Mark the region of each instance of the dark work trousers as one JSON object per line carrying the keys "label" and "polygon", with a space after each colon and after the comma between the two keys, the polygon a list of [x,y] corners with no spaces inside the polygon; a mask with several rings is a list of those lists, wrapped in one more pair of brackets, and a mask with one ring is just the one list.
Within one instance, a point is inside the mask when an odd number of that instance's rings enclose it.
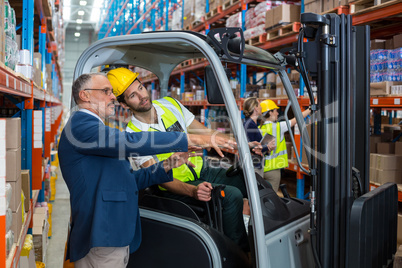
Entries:
{"label": "dark work trousers", "polygon": [[[224,233],[242,248],[247,250],[248,246],[248,242],[244,224],[242,210],[243,212],[243,198],[247,198],[247,193],[242,173],[236,176],[231,177],[227,177],[225,169],[208,166],[207,161],[204,161],[204,164],[200,174],[200,179],[193,181],[185,182],[189,184],[197,185],[205,181],[210,182],[213,187],[223,184],[227,186],[224,190],[225,194],[222,204],[223,211],[222,213]],[[184,202],[185,203],[194,203],[194,198],[186,196],[178,195],[163,191],[164,196],[176,199]]]}

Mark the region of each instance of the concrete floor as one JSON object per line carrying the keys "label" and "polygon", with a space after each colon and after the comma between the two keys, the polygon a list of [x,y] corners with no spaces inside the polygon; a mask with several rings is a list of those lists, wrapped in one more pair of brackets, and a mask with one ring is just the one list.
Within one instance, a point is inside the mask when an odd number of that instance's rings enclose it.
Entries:
{"label": "concrete floor", "polygon": [[68,224],[70,219],[70,209],[69,192],[67,187],[61,175],[59,167],[57,171],[58,177],[56,181],[56,192],[55,201],[53,202],[52,219],[52,235],[48,242],[48,246],[46,256],[46,267],[51,268],[62,268],[63,266],[65,245],[67,237]]}

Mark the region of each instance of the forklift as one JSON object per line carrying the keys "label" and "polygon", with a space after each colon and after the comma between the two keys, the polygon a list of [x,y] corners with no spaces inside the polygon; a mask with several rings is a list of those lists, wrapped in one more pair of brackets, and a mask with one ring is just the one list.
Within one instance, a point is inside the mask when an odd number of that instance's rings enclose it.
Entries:
{"label": "forklift", "polygon": [[[241,28],[225,28],[213,29],[206,35],[189,31],[150,32],[139,34],[112,37],[99,40],[86,49],[79,58],[74,73],[74,79],[103,65],[132,65],[149,70],[158,77],[162,96],[167,95],[168,83],[172,72],[181,62],[195,58],[205,58],[209,64],[205,69],[205,87],[209,104],[225,104],[232,130],[238,145],[239,162],[227,172],[242,172],[247,189],[251,213],[247,228],[250,250],[246,253],[222,233],[219,214],[219,196],[213,199],[218,201],[194,207],[176,200],[160,197],[151,191],[145,192],[140,201],[140,209],[142,232],[142,243],[139,249],[131,255],[128,267],[230,267],[267,267],[271,268],[316,267],[328,268],[343,267],[358,268],[391,267],[397,246],[397,226],[398,192],[395,184],[387,183],[371,191],[369,186],[369,121],[370,31],[369,26],[353,26],[351,15],[302,13],[301,26],[297,43],[294,47],[272,54],[267,51],[246,44]],[[255,172],[240,112],[230,85],[225,67],[228,64],[254,66],[278,73],[288,96],[288,104],[285,110],[285,119],[291,131],[287,114],[291,108],[301,132],[302,147],[306,152],[309,168],[304,168],[297,157],[298,166],[312,179],[308,200],[297,199],[286,194],[282,198]],[[297,98],[285,70],[290,66],[294,67],[300,74],[308,92],[312,113],[312,131],[309,137]],[[317,95],[315,99],[311,86],[311,79],[317,82]],[[292,145],[297,148],[291,132]]]}

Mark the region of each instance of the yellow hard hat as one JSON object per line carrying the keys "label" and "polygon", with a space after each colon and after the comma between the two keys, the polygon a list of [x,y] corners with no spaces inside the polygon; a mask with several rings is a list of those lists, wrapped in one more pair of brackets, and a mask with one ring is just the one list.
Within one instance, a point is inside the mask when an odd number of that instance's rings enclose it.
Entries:
{"label": "yellow hard hat", "polygon": [[279,109],[279,108],[274,101],[273,101],[269,99],[265,100],[260,103],[260,105],[262,109],[261,111],[262,113],[263,114],[267,112],[275,109]]}
{"label": "yellow hard hat", "polygon": [[124,93],[124,92],[134,81],[137,77],[138,77],[139,73],[135,73],[125,68],[118,68],[111,70],[107,73],[107,77],[111,84],[113,88],[113,94],[117,97]]}

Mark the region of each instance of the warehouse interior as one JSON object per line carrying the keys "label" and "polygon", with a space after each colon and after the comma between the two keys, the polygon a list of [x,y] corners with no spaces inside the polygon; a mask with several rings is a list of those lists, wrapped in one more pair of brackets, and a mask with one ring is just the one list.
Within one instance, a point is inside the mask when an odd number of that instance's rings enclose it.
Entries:
{"label": "warehouse interior", "polygon": [[[64,261],[70,218],[70,195],[59,166],[58,147],[61,134],[71,115],[72,85],[80,72],[76,67],[82,53],[97,41],[102,42],[108,38],[154,32],[192,31],[206,36],[217,29],[234,27],[241,30],[245,45],[257,47],[274,55],[278,52],[291,54],[297,49],[301,30],[307,27],[301,20],[301,15],[308,13],[351,19],[353,27],[367,26],[369,43],[367,79],[367,135],[365,157],[368,171],[359,171],[365,176],[367,192],[381,189],[389,182],[397,188],[397,219],[388,225],[396,231],[390,242],[392,255],[386,267],[401,267],[402,249],[402,211],[400,207],[402,197],[402,0],[296,0],[292,1],[254,0],[50,0],[0,0],[0,28],[6,29],[0,33],[0,179],[5,190],[0,192],[1,211],[0,222],[4,227],[0,232],[3,242],[0,242],[0,267],[74,267]],[[234,139],[239,137],[230,119],[232,115],[228,104],[213,103],[208,97],[205,72],[211,62],[205,56],[183,60],[171,71],[166,88],[156,73],[131,63],[123,66],[138,74],[138,78],[155,101],[167,96],[175,99],[193,115],[204,126]],[[226,68],[229,85],[242,121],[245,117],[243,107],[246,99],[253,97],[260,103],[268,99],[274,102],[283,122],[285,109],[291,102],[279,70],[227,61],[221,65]],[[302,200],[308,204],[315,202],[313,176],[318,176],[309,165],[309,153],[303,149],[303,131],[297,124],[284,134],[287,166],[280,168],[280,183],[287,186],[277,191],[278,197]],[[316,101],[320,94],[320,75],[308,75],[310,85],[306,86],[298,65],[286,64],[284,68],[301,112],[311,109],[310,88]],[[123,132],[134,113],[119,103],[115,108],[115,115],[103,120],[106,126]],[[224,162],[214,150],[202,152],[207,159],[227,169],[239,160],[239,150],[224,149]],[[306,120],[306,134],[317,138],[317,125],[310,115]],[[347,258],[341,255],[339,263],[334,262],[332,267],[346,267]],[[95,72],[116,67],[102,64],[90,71]],[[308,267],[302,262],[290,267]],[[372,267],[385,267],[379,264],[375,260]],[[297,115],[292,110],[290,118]],[[260,267],[256,260],[253,267]],[[351,81],[359,80],[352,75]]]}

